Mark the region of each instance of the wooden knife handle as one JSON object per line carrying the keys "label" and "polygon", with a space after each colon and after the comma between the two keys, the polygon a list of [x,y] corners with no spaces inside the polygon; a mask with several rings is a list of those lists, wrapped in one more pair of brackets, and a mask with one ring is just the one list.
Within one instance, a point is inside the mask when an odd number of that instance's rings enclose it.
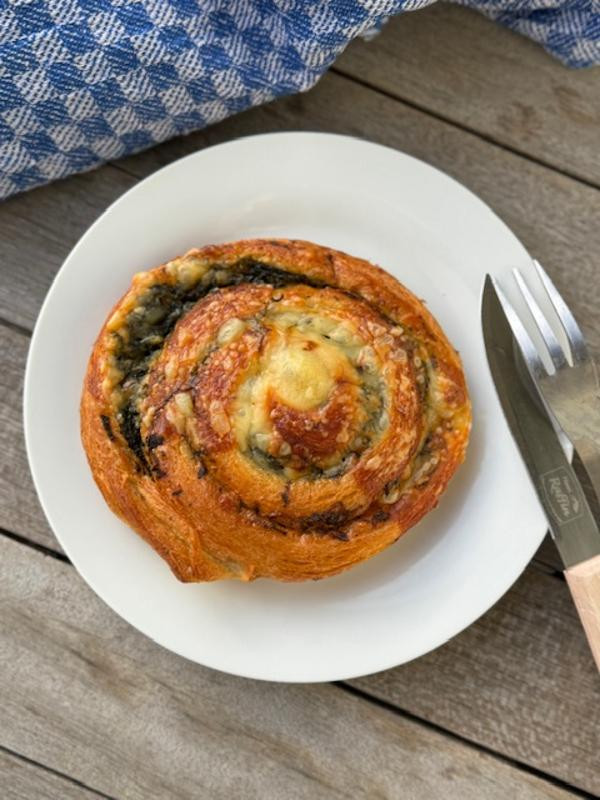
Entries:
{"label": "wooden knife handle", "polygon": [[600,672],[600,554],[565,570],[565,576],[580,617],[587,638],[598,669]]}

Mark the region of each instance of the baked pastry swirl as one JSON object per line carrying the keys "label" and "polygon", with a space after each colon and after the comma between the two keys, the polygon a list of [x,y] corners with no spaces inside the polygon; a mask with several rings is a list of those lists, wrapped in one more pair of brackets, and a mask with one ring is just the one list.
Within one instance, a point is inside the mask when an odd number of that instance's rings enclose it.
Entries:
{"label": "baked pastry swirl", "polygon": [[205,581],[231,577],[247,580],[263,576],[294,581],[333,575],[381,551],[432,509],[464,456],[471,422],[470,406],[459,357],[422,303],[389,274],[365,261],[304,241],[254,240],[196,249],[155,269],[135,275],[131,287],[110,314],[96,342],[89,362],[81,403],[82,438],[93,475],[109,506],[162,555],[182,581]]}

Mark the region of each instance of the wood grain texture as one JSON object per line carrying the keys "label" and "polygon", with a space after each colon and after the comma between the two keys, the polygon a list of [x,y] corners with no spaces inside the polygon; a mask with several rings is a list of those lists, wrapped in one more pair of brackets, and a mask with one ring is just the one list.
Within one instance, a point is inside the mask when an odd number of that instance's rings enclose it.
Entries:
{"label": "wood grain texture", "polygon": [[598,128],[600,124],[600,69],[571,70],[545,52],[541,46],[487,19],[476,11],[443,3],[438,3],[421,11],[408,13],[392,19],[377,38],[369,42],[355,40],[336,63],[336,69],[400,98],[431,111],[531,157],[600,185],[600,149],[598,145]]}
{"label": "wood grain texture", "polygon": [[0,784],[3,800],[59,800],[96,800],[107,795],[99,794],[69,780],[0,750]]}
{"label": "wood grain texture", "polygon": [[40,506],[33,484],[27,460],[23,438],[22,407],[23,380],[26,356],[29,340],[25,335],[0,325],[0,527],[42,545],[60,551],[60,547],[49,527]]}
{"label": "wood grain texture", "polygon": [[[592,691],[581,691],[581,684],[572,685],[570,668],[556,673],[562,677],[541,700],[537,695],[539,664],[544,655],[531,653],[531,645],[539,631],[545,631],[563,621],[563,610],[567,615],[567,635],[582,638],[563,587],[557,587],[553,579],[542,584],[550,601],[549,607],[541,593],[535,606],[536,614],[527,618],[526,611],[530,599],[528,591],[518,591],[511,603],[513,617],[509,642],[494,635],[498,628],[495,611],[475,625],[476,642],[485,641],[486,647],[461,648],[458,662],[469,676],[478,675],[477,690],[484,695],[488,691],[490,675],[496,675],[493,690],[502,692],[506,671],[498,675],[490,665],[501,663],[506,653],[510,653],[508,685],[521,687],[514,699],[520,712],[515,716],[514,704],[503,704],[497,724],[508,729],[508,739],[487,736],[488,726],[484,707],[478,709],[473,721],[469,711],[465,716],[465,698],[456,694],[457,673],[444,668],[432,673],[428,657],[416,663],[423,666],[415,672],[413,664],[394,672],[394,678],[383,696],[391,702],[398,702],[395,692],[396,681],[410,690],[407,695],[418,704],[410,709],[439,722],[437,711],[441,706],[455,723],[457,732],[467,729],[470,737],[517,758],[539,766],[541,753],[552,753],[551,767],[554,775],[576,781],[582,761],[588,764],[596,743],[587,736],[587,747],[573,751],[555,748],[555,741],[569,731],[574,720],[579,731],[578,715],[598,701]],[[0,490],[2,525],[49,547],[59,548],[45,522],[28,475],[20,430],[20,385],[12,377],[21,375],[26,342],[22,335],[0,327],[2,372],[9,390],[2,399],[10,398],[11,403],[2,405]],[[557,714],[541,728],[534,724],[538,707],[549,702],[552,693],[564,700],[566,726]],[[437,700],[429,707],[428,686],[438,686]],[[580,646],[574,650],[569,644],[569,652],[586,661],[587,653]],[[559,641],[565,641],[562,627],[551,634]],[[536,744],[532,755],[528,743],[533,736]],[[578,743],[582,734],[578,731],[571,741]],[[460,646],[461,637],[446,647]],[[562,597],[563,602],[557,606],[556,597]],[[541,766],[548,768],[548,763],[542,759]],[[406,702],[402,700],[399,705],[406,708]],[[409,681],[402,670],[408,670]],[[575,697],[574,707],[568,708]],[[360,687],[369,690],[366,683]]]}
{"label": "wood grain texture", "polygon": [[76,176],[18,195],[3,202],[0,206],[0,318],[4,319],[31,330],[51,281],[75,243],[106,207],[137,181],[113,167],[105,167],[93,172]]}
{"label": "wood grain texture", "polygon": [[[530,571],[488,615],[439,651],[409,665],[355,683],[359,688],[485,745],[584,788],[600,790],[595,762],[596,749],[600,747],[600,715],[596,718],[587,711],[596,707],[600,698],[592,661],[565,584],[559,579]],[[16,407],[21,396],[18,391],[14,399],[12,420],[0,427],[3,436],[0,475],[0,509],[4,526],[49,547],[59,548],[44,520],[29,479],[20,435],[15,434],[21,421]],[[9,374],[2,364],[8,353],[15,360],[20,349],[24,358],[24,337],[0,327],[0,372]],[[18,481],[12,477],[16,465],[20,465]],[[494,705],[494,715],[490,717],[488,704]],[[19,373],[18,362],[13,361],[15,371]]]}
{"label": "wood grain texture", "polygon": [[565,582],[529,568],[511,590],[479,621],[441,648],[409,664],[351,682],[357,688],[463,736],[555,776],[596,795],[600,795],[600,680]]}
{"label": "wood grain texture", "polygon": [[600,554],[572,567],[565,571],[565,576],[584,627],[589,644],[597,666],[600,672]]}
{"label": "wood grain texture", "polygon": [[29,469],[23,437],[23,418],[21,406],[23,393],[23,378],[29,338],[0,324],[0,527],[25,537],[36,543],[60,551],[60,547],[51,531],[38,501]]}
{"label": "wood grain texture", "polygon": [[0,733],[3,745],[115,797],[140,798],[269,798],[456,798],[461,800],[568,799],[571,793],[439,733],[328,685],[282,685],[242,680],[203,668],[170,654],[136,632],[107,609],[80,580],[75,579],[71,567],[0,537],[1,632],[5,656],[0,693],[3,721]]}

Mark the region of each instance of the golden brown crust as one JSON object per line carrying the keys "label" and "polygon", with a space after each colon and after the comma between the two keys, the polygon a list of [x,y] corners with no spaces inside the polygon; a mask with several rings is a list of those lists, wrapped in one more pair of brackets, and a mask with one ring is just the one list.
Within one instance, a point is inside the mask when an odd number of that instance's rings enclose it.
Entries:
{"label": "golden brown crust", "polygon": [[232,577],[249,580],[263,575],[288,581],[334,575],[382,550],[433,508],[465,454],[472,419],[461,362],[435,320],[419,300],[386,272],[360,259],[304,241],[255,240],[205,247],[134,278],[130,289],[114,307],[95,344],[86,375],[81,404],[81,435],[95,479],[110,507],[156,549],[182,581],[201,581]]}

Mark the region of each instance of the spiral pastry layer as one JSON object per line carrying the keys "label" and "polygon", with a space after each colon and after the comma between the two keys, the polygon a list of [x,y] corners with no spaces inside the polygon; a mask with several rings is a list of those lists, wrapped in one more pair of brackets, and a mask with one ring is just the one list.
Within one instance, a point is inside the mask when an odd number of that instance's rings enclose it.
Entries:
{"label": "spiral pastry layer", "polygon": [[470,406],[459,357],[422,303],[389,274],[363,260],[303,241],[255,240],[198,249],[157,268],[134,276],[130,289],[114,307],[98,337],[90,359],[81,402],[82,439],[95,480],[112,510],[153,546],[182,581],[206,581],[229,577],[247,580],[262,576],[286,580],[316,579],[335,574],[381,551],[433,508],[465,454],[471,421]]}

